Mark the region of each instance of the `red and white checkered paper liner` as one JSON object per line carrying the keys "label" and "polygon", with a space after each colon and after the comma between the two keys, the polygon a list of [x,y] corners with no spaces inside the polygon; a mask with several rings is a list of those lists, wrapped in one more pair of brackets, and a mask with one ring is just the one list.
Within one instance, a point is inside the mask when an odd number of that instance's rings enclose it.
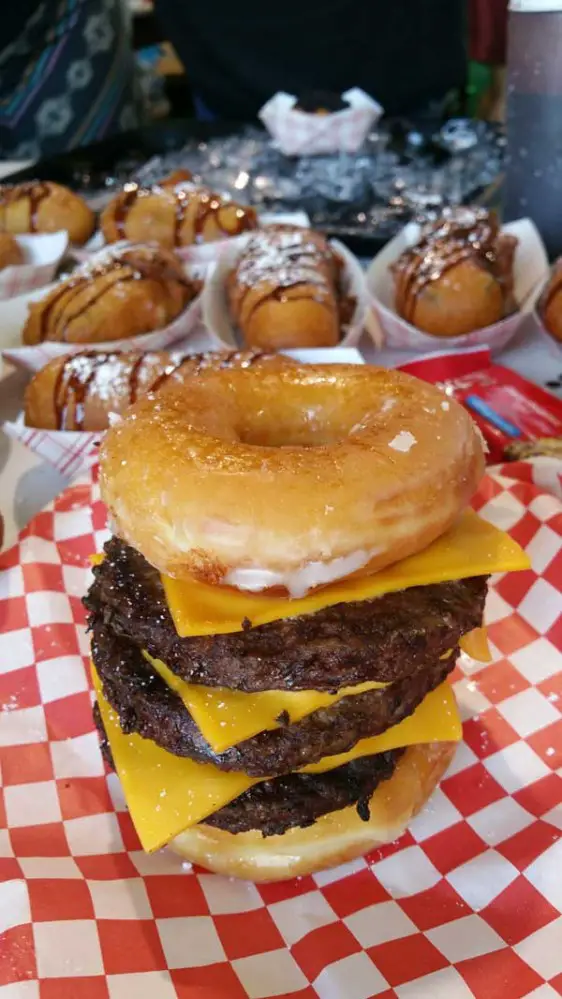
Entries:
{"label": "red and white checkered paper liner", "polygon": [[286,155],[312,155],[339,152],[356,152],[363,143],[370,129],[377,123],[384,110],[380,104],[359,88],[353,88],[342,94],[342,98],[349,104],[349,108],[327,114],[306,113],[295,109],[296,97],[283,92],[276,93],[259,111],[258,115],[279,148]]}
{"label": "red and white checkered paper liner", "polygon": [[25,263],[17,266],[8,266],[0,271],[0,301],[28,293],[45,285],[52,281],[58,266],[66,251],[68,244],[68,234],[62,231],[50,234],[23,234],[14,237],[22,250],[25,258]]}
{"label": "red and white checkered paper liner", "polygon": [[116,778],[105,771],[92,725],[87,641],[80,598],[87,584],[87,558],[105,540],[105,516],[95,485],[95,469],[32,521],[14,548],[1,556],[0,717],[0,999],[260,999],[277,995],[302,999],[468,999],[554,998],[562,993],[562,618],[562,502],[534,486],[532,463],[496,467],[485,479],[475,504],[481,515],[508,530],[529,551],[534,569],[496,578],[486,609],[495,662],[484,667],[462,656],[453,678],[464,719],[464,739],[449,773],[423,813],[398,842],[341,868],[276,885],[255,886],[189,868],[167,850],[148,857],[141,851]]}
{"label": "red and white checkered paper liner", "polygon": [[96,462],[101,433],[78,431],[58,431],[42,430],[25,426],[24,417],[21,413],[16,421],[4,421],[2,428],[10,438],[17,440],[51,464],[62,474],[72,478],[81,470]]}

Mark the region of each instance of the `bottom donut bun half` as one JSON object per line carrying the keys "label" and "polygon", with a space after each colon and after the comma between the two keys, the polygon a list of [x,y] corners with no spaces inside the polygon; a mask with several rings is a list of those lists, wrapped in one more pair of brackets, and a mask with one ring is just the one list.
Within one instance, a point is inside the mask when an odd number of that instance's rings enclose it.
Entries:
{"label": "bottom donut bun half", "polygon": [[284,880],[309,874],[353,860],[381,845],[396,840],[426,802],[445,773],[454,755],[457,744],[448,742],[413,746],[408,748],[398,761],[393,776],[379,785],[369,801],[370,819],[366,822],[360,818],[355,805],[324,815],[307,828],[293,827],[283,834],[264,838],[258,830],[234,834],[202,823],[183,832],[170,843],[170,848],[189,861],[218,874],[260,882]]}

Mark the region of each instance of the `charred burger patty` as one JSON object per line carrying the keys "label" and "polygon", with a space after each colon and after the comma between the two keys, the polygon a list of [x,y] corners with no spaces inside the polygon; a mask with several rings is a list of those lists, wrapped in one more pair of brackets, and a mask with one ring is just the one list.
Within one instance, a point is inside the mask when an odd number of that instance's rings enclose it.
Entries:
{"label": "charred burger patty", "polygon": [[95,580],[85,600],[92,623],[102,623],[114,634],[149,652],[185,681],[210,686],[219,686],[249,692],[275,689],[336,691],[342,687],[370,681],[389,683],[433,665],[446,652],[457,647],[460,637],[481,624],[488,579],[482,576],[411,588],[368,600],[333,605],[315,613],[282,619],[253,628],[249,620],[244,630],[229,634],[183,638],[179,637],[170,614],[159,574],[139,553],[115,537],[105,545],[105,560],[94,569]]}
{"label": "charred burger patty", "polygon": [[118,715],[122,730],[127,734],[135,732],[153,741],[171,753],[207,763],[214,763],[224,770],[239,770],[256,777],[276,776],[349,750],[361,739],[376,735],[399,722],[412,713],[425,696],[442,682],[454,666],[454,654],[388,686],[344,698],[332,707],[319,710],[290,725],[290,719],[281,719],[281,727],[262,732],[221,753],[215,753],[207,743],[179,696],[168,687],[143,656],[139,648],[112,635],[107,629],[96,624],[93,629],[92,656],[107,699]]}
{"label": "charred burger patty", "polygon": [[[94,569],[95,580],[85,601],[92,633],[92,655],[106,698],[117,714],[124,734],[137,733],[173,754],[264,779],[205,820],[207,824],[236,833],[258,828],[264,836],[279,834],[294,826],[307,826],[323,815],[355,803],[361,816],[368,819],[367,803],[378,784],[392,776],[401,749],[364,757],[323,773],[293,773],[302,767],[351,749],[359,740],[381,733],[410,715],[429,692],[439,686],[453,667],[460,637],[480,625],[487,588],[485,576],[413,588],[365,601],[339,604],[310,615],[289,618],[234,633],[207,637],[179,638],[167,605],[160,577],[138,552],[114,537],[105,547],[105,560]],[[343,686],[376,680],[388,686],[346,697],[293,723],[289,717],[279,719],[279,728],[263,731],[218,754],[212,750],[178,694],[171,690],[142,653],[145,649],[185,681],[249,691],[284,689],[338,690]],[[109,753],[99,712],[96,719],[105,749]]]}
{"label": "charred burger patty", "polygon": [[[233,801],[205,819],[205,824],[234,833],[258,829],[264,837],[281,834],[291,827],[307,827],[324,814],[355,804],[361,817],[367,820],[369,816],[368,803],[372,794],[381,781],[389,779],[403,750],[395,750],[358,759],[331,771],[317,774],[292,774],[265,781],[251,788]],[[113,768],[113,761],[97,705],[93,714],[100,737],[102,752],[109,766]]]}

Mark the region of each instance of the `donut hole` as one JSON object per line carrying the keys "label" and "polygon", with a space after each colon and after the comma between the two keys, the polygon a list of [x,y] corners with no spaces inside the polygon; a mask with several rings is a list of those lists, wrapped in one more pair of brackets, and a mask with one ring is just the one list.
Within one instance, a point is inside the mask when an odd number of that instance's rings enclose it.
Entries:
{"label": "donut hole", "polygon": [[288,447],[303,447],[307,448],[324,447],[333,445],[345,439],[348,435],[342,427],[338,432],[334,427],[331,434],[327,432],[325,427],[320,431],[304,413],[302,420],[289,421],[273,426],[266,425],[258,426],[244,426],[238,429],[239,442],[247,446],[279,448]]}
{"label": "donut hole", "polygon": [[279,448],[288,447],[312,448],[333,446],[347,440],[352,433],[373,425],[382,408],[377,406],[378,414],[366,408],[364,400],[343,397],[336,387],[327,395],[324,386],[303,384],[284,385],[283,393],[265,395],[259,391],[244,394],[244,398],[239,400],[239,413],[236,430],[240,443],[250,446]]}

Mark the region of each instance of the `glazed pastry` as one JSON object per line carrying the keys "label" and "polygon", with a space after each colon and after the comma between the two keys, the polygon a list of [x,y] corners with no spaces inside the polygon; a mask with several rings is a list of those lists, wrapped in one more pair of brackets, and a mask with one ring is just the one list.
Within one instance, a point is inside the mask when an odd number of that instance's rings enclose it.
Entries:
{"label": "glazed pastry", "polygon": [[554,458],[562,460],[562,438],[540,438],[534,441],[515,441],[507,445],[504,451],[504,457],[509,461],[518,461],[527,460],[531,458],[541,456]]}
{"label": "glazed pastry", "polygon": [[145,188],[132,183],[127,185],[105,208],[101,216],[101,227],[106,242],[110,243],[124,239],[140,242],[153,241],[167,248],[210,242],[237,235],[257,227],[257,217],[254,209],[224,199],[205,188],[186,185],[172,187],[157,185]]}
{"label": "glazed pastry", "polygon": [[103,352],[85,351],[53,359],[36,373],[27,387],[24,400],[25,424],[30,427],[49,430],[84,431],[95,432],[107,429],[113,417],[121,415],[129,405],[150,391],[156,391],[169,379],[181,379],[201,370],[229,367],[248,367],[273,360],[272,356],[255,352],[216,352],[185,356],[163,352]]}
{"label": "glazed pastry", "polygon": [[554,266],[549,280],[538,304],[538,312],[547,331],[557,340],[562,342],[562,260],[558,260]]}
{"label": "glazed pastry", "polygon": [[183,184],[192,180],[192,173],[188,170],[183,168],[179,168],[157,181],[157,185],[161,187],[174,187],[179,184]]}
{"label": "glazed pastry", "polygon": [[64,230],[68,232],[70,241],[81,246],[92,234],[95,223],[95,215],[82,198],[65,187],[51,182],[32,181],[13,185],[0,185],[0,231],[14,234],[29,233],[48,233]]}
{"label": "glazed pastry", "polygon": [[466,334],[493,324],[517,309],[513,294],[513,263],[517,242],[515,237],[500,233],[496,215],[483,209],[459,208],[445,211],[441,219],[424,227],[418,244],[404,252],[392,268],[395,282],[395,303],[398,314],[418,329],[435,336],[450,337]]}
{"label": "glazed pastry", "polygon": [[141,245],[109,250],[95,262],[84,264],[55,287],[44,298],[29,304],[29,315],[23,331],[23,342],[28,345],[49,341],[73,343],[96,343],[121,339],[161,329],[174,320],[199,291],[200,283],[189,280],[180,261],[173,253],[158,247]]}
{"label": "glazed pastry", "polygon": [[157,378],[173,366],[169,354],[163,352],[143,353],[137,350],[125,353],[84,351],[76,354],[66,355],[54,359],[36,373],[26,389],[24,402],[25,422],[27,426],[51,430],[81,430],[96,431],[106,429],[109,422],[109,413],[120,414],[137,398],[146,393]]}
{"label": "glazed pastry", "polygon": [[231,315],[245,345],[267,349],[278,349],[294,347],[324,347],[336,345],[340,339],[341,322],[339,288],[341,262],[323,236],[309,229],[287,226],[272,226],[257,233],[248,241],[236,266],[227,277],[227,293]]}
{"label": "glazed pastry", "polygon": [[8,233],[0,232],[0,271],[9,266],[19,266],[25,264],[25,259],[23,251],[13,236]]}

